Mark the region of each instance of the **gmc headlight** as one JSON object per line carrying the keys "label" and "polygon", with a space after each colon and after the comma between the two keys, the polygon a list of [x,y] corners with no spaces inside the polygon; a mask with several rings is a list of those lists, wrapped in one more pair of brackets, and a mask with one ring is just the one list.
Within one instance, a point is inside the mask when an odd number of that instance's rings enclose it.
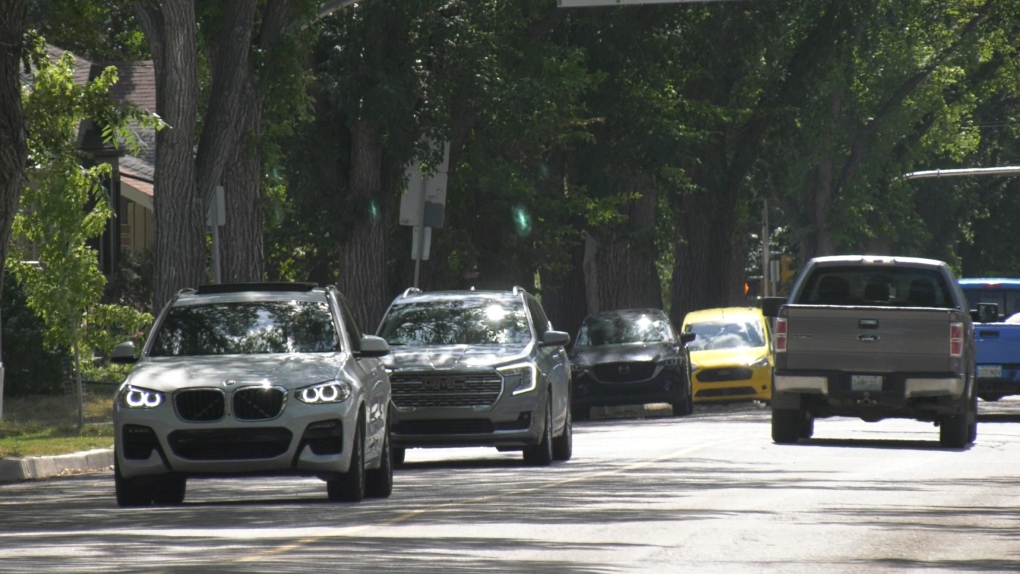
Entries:
{"label": "gmc headlight", "polygon": [[309,404],[339,403],[349,398],[352,392],[350,385],[345,381],[333,381],[325,383],[321,383],[300,389],[296,390],[296,398],[302,402]]}
{"label": "gmc headlight", "polygon": [[514,396],[535,390],[537,387],[537,379],[535,367],[531,364],[517,364],[497,369],[503,379],[505,389],[511,389]]}
{"label": "gmc headlight", "polygon": [[128,385],[122,388],[119,392],[117,399],[119,404],[122,408],[137,409],[151,409],[160,406],[164,400],[164,393],[143,388]]}

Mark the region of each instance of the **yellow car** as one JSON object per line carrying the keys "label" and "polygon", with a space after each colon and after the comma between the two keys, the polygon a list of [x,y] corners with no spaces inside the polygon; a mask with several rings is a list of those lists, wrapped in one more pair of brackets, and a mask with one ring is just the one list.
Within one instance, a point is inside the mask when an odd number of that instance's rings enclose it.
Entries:
{"label": "yellow car", "polygon": [[772,361],[769,326],[760,309],[751,307],[731,307],[700,310],[687,313],[682,326],[682,332],[696,334],[695,340],[687,344],[690,356],[692,390],[694,403],[746,400],[771,401]]}

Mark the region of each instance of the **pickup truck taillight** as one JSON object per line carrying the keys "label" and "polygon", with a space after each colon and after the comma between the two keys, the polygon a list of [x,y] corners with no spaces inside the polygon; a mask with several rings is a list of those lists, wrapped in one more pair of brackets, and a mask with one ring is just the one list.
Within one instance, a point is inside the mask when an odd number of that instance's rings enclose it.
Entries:
{"label": "pickup truck taillight", "polygon": [[962,357],[964,344],[963,337],[964,328],[962,323],[950,323],[950,353],[951,357]]}
{"label": "pickup truck taillight", "polygon": [[774,349],[776,353],[786,352],[787,348],[787,318],[776,318],[775,323]]}

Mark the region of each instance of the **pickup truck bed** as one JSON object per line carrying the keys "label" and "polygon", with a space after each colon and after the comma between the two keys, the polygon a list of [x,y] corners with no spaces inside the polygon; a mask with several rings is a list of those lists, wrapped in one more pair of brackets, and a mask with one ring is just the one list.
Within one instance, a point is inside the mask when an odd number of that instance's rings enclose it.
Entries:
{"label": "pickup truck bed", "polygon": [[[776,443],[790,443],[812,436],[815,419],[837,416],[853,416],[872,423],[889,418],[907,418],[938,424],[942,446],[958,448],[974,440],[976,433],[976,396],[974,392],[974,344],[971,318],[963,294],[945,263],[925,259],[865,256],[818,257],[807,264],[776,314],[774,387],[771,405],[773,438]],[[913,288],[921,283],[933,285],[937,294],[920,297]],[[839,298],[826,291],[836,278],[847,284]],[[877,281],[884,283],[881,289],[873,288]]]}

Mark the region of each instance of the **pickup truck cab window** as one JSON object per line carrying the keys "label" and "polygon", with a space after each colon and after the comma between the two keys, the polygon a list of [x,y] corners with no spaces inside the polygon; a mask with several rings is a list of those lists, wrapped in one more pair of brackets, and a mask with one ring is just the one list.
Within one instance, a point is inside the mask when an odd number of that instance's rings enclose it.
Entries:
{"label": "pickup truck cab window", "polygon": [[877,272],[872,268],[848,267],[818,267],[808,278],[796,301],[800,304],[835,305],[869,305],[915,307],[957,307],[946,282],[940,273],[928,270],[903,268],[883,269]]}

